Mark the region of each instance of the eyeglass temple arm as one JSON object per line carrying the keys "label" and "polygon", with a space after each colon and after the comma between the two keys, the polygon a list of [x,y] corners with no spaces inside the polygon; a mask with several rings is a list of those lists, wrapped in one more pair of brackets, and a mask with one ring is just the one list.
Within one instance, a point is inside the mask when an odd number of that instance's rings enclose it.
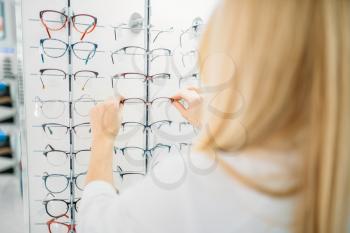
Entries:
{"label": "eyeglass temple arm", "polygon": [[173,28],[174,27],[171,27],[167,30],[159,30],[157,34],[153,40],[153,43],[156,41],[160,34],[168,32],[172,32]]}
{"label": "eyeglass temple arm", "polygon": [[45,26],[45,28],[49,38],[51,39],[51,35],[48,27],[44,24]]}
{"label": "eyeglass temple arm", "polygon": [[40,54],[42,63],[45,63],[43,51],[43,48],[40,48]]}
{"label": "eyeglass temple arm", "polygon": [[115,52],[111,52],[111,56],[112,64],[116,64],[114,62],[113,54],[114,56]]}
{"label": "eyeglass temple arm", "polygon": [[114,39],[117,40],[117,29],[126,29],[122,26],[126,26],[128,24],[124,23],[120,23],[122,24],[117,25],[119,26],[113,27],[114,31]]}
{"label": "eyeglass temple arm", "polygon": [[155,149],[161,147],[166,147],[170,153],[171,147],[171,145],[167,145],[162,143],[158,143],[157,145],[152,148]]}
{"label": "eyeglass temple arm", "polygon": [[95,50],[90,51],[90,52],[85,60],[85,66],[87,64],[90,59],[91,54],[95,51],[96,51],[96,48],[93,49]]}
{"label": "eyeglass temple arm", "polygon": [[94,24],[95,23],[93,23],[89,25],[84,32],[81,37],[80,40],[83,40],[88,31]]}
{"label": "eyeglass temple arm", "polygon": [[45,85],[42,78],[42,72],[40,75],[40,79],[42,86],[43,89],[45,89]]}
{"label": "eyeglass temple arm", "polygon": [[47,131],[44,129],[47,129],[52,136],[53,132],[51,129],[51,127],[50,127],[46,125],[47,126],[43,126],[44,131]]}
{"label": "eyeglass temple arm", "polygon": [[[82,86],[82,90],[85,90],[85,88],[88,82],[91,78],[88,78],[84,83],[83,88]],[[96,77],[97,79],[97,75],[96,73]],[[112,86],[113,88],[113,83]]]}
{"label": "eyeglass temple arm", "polygon": [[192,27],[193,26],[190,27],[184,31],[180,34],[180,47],[182,47],[182,38]]}

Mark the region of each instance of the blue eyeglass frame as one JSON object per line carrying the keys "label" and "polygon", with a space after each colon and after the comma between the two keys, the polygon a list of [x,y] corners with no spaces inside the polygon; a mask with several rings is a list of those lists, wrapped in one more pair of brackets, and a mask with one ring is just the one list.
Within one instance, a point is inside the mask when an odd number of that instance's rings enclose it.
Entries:
{"label": "blue eyeglass frame", "polygon": [[[77,58],[86,62],[84,63],[87,64],[89,60],[91,60],[94,56],[96,53],[98,46],[96,43],[85,41],[81,41],[74,43],[70,45],[63,41],[58,39],[48,38],[44,38],[46,39],[40,39],[41,57],[42,62],[44,63],[44,54],[49,57],[54,58],[59,58],[64,56],[68,50],[71,50],[75,56]],[[52,56],[50,55],[45,51],[44,44],[47,41],[57,41],[60,43],[64,44],[65,46],[64,52],[61,55],[57,56]],[[93,49],[92,49],[87,57],[88,58],[82,58],[79,56],[78,55],[74,49],[75,46],[79,44],[89,44],[93,46]]]}

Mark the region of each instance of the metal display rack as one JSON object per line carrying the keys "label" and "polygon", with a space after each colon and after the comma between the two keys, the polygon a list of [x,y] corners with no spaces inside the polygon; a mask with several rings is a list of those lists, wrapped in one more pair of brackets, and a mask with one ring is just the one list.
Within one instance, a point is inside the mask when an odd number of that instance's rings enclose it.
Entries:
{"label": "metal display rack", "polygon": [[[69,98],[69,102],[68,104],[69,108],[68,113],[69,111],[69,145],[70,153],[69,160],[70,174],[69,172],[70,180],[69,184],[70,198],[69,197],[70,205],[70,225],[74,227],[76,223],[75,214],[75,207],[74,209],[75,202],[75,195],[74,178],[75,172],[74,165],[74,155],[73,157],[74,150],[74,143],[73,128],[74,124],[73,103],[73,97],[74,99],[73,91],[72,74],[73,70],[72,57],[72,49],[68,49],[68,66]],[[69,48],[71,48],[72,42],[71,34],[72,28],[71,21],[72,20],[68,20],[67,24],[68,32],[68,42]],[[69,19],[71,19],[72,15],[71,4],[71,0],[67,0],[67,15]],[[73,227],[71,227],[71,232],[73,233]]]}
{"label": "metal display rack", "polygon": [[[68,67],[67,77],[69,94],[68,105],[69,129],[69,180],[69,194],[70,192],[69,200],[70,206],[69,210],[70,216],[70,226],[76,226],[75,200],[76,200],[75,193],[74,181],[75,173],[75,165],[74,154],[75,148],[73,131],[74,123],[73,104],[74,100],[73,85],[73,68],[72,49],[68,49]],[[151,30],[151,0],[145,0],[144,23],[143,22],[144,38],[145,51],[144,64],[144,71],[147,78],[150,74],[150,52]],[[72,28],[72,23],[71,20],[67,20],[68,45],[70,48],[72,44],[72,38],[71,34]],[[148,102],[150,101],[150,80],[146,78],[145,85],[145,101]],[[148,104],[145,104],[145,126],[149,128],[150,120],[150,108]],[[149,151],[150,147],[150,135],[148,130],[145,130],[145,150]],[[71,6],[71,0],[67,0],[66,13],[69,19],[73,16]],[[149,170],[149,157],[147,154],[145,157],[145,172],[147,173]],[[74,232],[73,228],[71,228],[71,232]]]}
{"label": "metal display rack", "polygon": [[[151,0],[145,0],[144,25],[145,31],[144,36],[145,42],[145,47],[146,51],[145,56],[145,75],[148,77],[150,74],[150,53],[149,55],[150,49],[150,33],[151,21],[150,23],[151,15]],[[146,79],[145,86],[145,98],[147,102],[150,100],[150,94],[149,96],[150,88],[150,84],[148,79]],[[145,123],[147,127],[149,124],[149,120],[150,116],[149,107],[147,104],[145,107]],[[145,139],[145,144],[146,150],[149,150],[149,134],[148,130],[146,130]],[[147,174],[149,168],[148,158],[149,160],[148,155],[146,155],[145,160],[145,168]]]}
{"label": "metal display rack", "polygon": [[[24,202],[28,232],[43,233],[48,231],[48,223],[53,220],[62,221],[71,227],[69,232],[73,233],[77,224],[76,215],[76,204],[80,197],[82,188],[76,187],[77,176],[86,172],[86,165],[82,166],[76,159],[77,151],[87,151],[92,142],[78,137],[75,126],[83,124],[88,124],[85,117],[76,112],[75,104],[81,94],[99,98],[96,102],[107,98],[117,92],[128,98],[141,99],[142,105],[131,106],[127,115],[124,107],[124,117],[131,123],[136,123],[128,133],[117,139],[114,152],[126,147],[142,149],[129,156],[119,153],[113,162],[114,175],[118,175],[116,180],[122,184],[121,190],[148,173],[152,177],[153,166],[164,156],[158,153],[158,144],[180,151],[182,147],[190,146],[194,133],[182,117],[173,115],[170,108],[158,108],[153,101],[158,98],[166,98],[179,89],[180,84],[186,84],[188,78],[198,80],[198,70],[190,63],[183,65],[191,54],[197,41],[191,39],[196,38],[198,25],[202,24],[201,17],[206,15],[210,0],[196,0],[192,3],[182,0],[182,4],[189,4],[189,8],[181,19],[175,14],[169,17],[172,8],[164,0],[131,0],[127,3],[123,1],[101,0],[101,4],[91,0],[53,0],[49,3],[45,0],[27,0],[22,2],[23,48],[23,105],[22,142],[22,149],[27,155],[23,156],[22,163],[24,176]],[[88,13],[96,19],[93,32],[86,39],[78,40],[75,24],[72,19],[78,10],[83,13]],[[49,33],[38,16],[41,11],[58,12],[68,18],[60,33],[53,30]],[[58,117],[49,118],[40,111],[38,115],[37,100],[56,101],[64,102],[64,108]],[[46,56],[42,41],[51,39],[67,44],[67,53],[57,57],[46,57],[40,60],[40,56]],[[66,188],[59,192],[50,191],[44,179],[44,175],[61,175],[68,179]],[[52,216],[42,204],[52,200],[64,201],[67,205],[67,211],[64,218]],[[42,155],[49,151],[48,144],[67,155],[64,165],[52,165]],[[77,57],[76,51],[72,47],[80,42],[92,43],[96,45],[93,58],[88,55],[86,60]],[[60,142],[49,137],[44,129],[45,124],[56,124],[68,129]],[[114,73],[121,74],[126,71],[135,72],[146,79],[142,81],[123,80],[117,83],[117,90],[113,88]],[[86,71],[87,60],[89,60],[88,71],[97,73],[96,78],[89,77],[89,86],[81,88],[75,76],[77,72]],[[113,53],[127,47],[138,47],[143,53],[125,54],[117,54],[116,66],[113,60]],[[54,86],[50,88],[44,88],[42,70],[61,70],[65,76],[48,73],[45,80],[45,85],[52,81]],[[151,79],[158,74],[168,74],[169,78],[157,83]],[[169,121],[163,132],[163,125],[152,132],[155,123]],[[158,49],[168,50],[170,55],[152,53]],[[197,9],[198,3],[208,4],[194,13],[192,9]],[[175,59],[179,66],[173,68]],[[164,57],[156,61],[154,62],[155,57]],[[113,7],[105,8],[109,2]],[[179,46],[183,41],[186,47]],[[61,23],[60,19],[54,22]],[[143,11],[143,16],[139,13]]]}

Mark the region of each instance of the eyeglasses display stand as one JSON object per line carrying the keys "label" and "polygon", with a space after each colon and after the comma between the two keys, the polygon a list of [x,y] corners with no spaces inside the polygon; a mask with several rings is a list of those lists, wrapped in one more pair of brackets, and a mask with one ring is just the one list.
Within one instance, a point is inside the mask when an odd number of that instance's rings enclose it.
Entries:
{"label": "eyeglasses display stand", "polygon": [[[91,129],[88,115],[91,107],[117,94],[125,97],[122,123],[120,131],[115,143],[113,164],[116,187],[121,192],[150,174],[155,166],[163,159],[171,156],[183,160],[197,132],[178,112],[172,105],[171,97],[178,89],[198,84],[197,46],[204,25],[217,0],[130,0],[126,1],[118,0],[27,0],[22,2],[22,40],[24,105],[25,104],[22,147],[26,152],[22,161],[24,173],[24,202],[28,224],[28,233],[61,233],[74,232],[78,224],[76,216],[79,211],[79,203],[84,186],[84,181],[91,150]],[[153,174],[156,183],[168,189],[176,187],[180,182],[170,183]]]}

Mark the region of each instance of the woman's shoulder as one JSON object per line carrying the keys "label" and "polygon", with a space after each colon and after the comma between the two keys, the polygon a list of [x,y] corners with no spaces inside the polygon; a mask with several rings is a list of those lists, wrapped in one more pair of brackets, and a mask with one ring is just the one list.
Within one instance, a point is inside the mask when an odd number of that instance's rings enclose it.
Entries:
{"label": "woman's shoulder", "polygon": [[[218,152],[214,157],[202,152],[196,152],[192,151],[186,154],[174,154],[161,161],[155,165],[150,173],[149,179],[154,187],[161,190],[172,193],[180,200],[187,203],[186,209],[190,209],[195,214],[198,221],[205,221],[205,219],[211,219],[213,225],[225,222],[233,227],[237,227],[232,224],[233,218],[242,223],[242,229],[252,224],[257,225],[249,232],[261,232],[261,227],[268,227],[282,229],[288,229],[293,215],[296,197],[276,198],[256,191],[252,188],[243,184],[238,180],[227,175],[218,162],[218,158],[225,161],[239,172],[250,177],[262,176],[271,177],[271,173],[277,176],[277,180],[285,170],[279,162],[258,158],[246,154],[228,153]],[[243,221],[248,225],[244,227]],[[265,156],[262,152],[260,156]],[[216,216],[221,216],[218,220]],[[265,232],[271,232],[267,230]]]}

